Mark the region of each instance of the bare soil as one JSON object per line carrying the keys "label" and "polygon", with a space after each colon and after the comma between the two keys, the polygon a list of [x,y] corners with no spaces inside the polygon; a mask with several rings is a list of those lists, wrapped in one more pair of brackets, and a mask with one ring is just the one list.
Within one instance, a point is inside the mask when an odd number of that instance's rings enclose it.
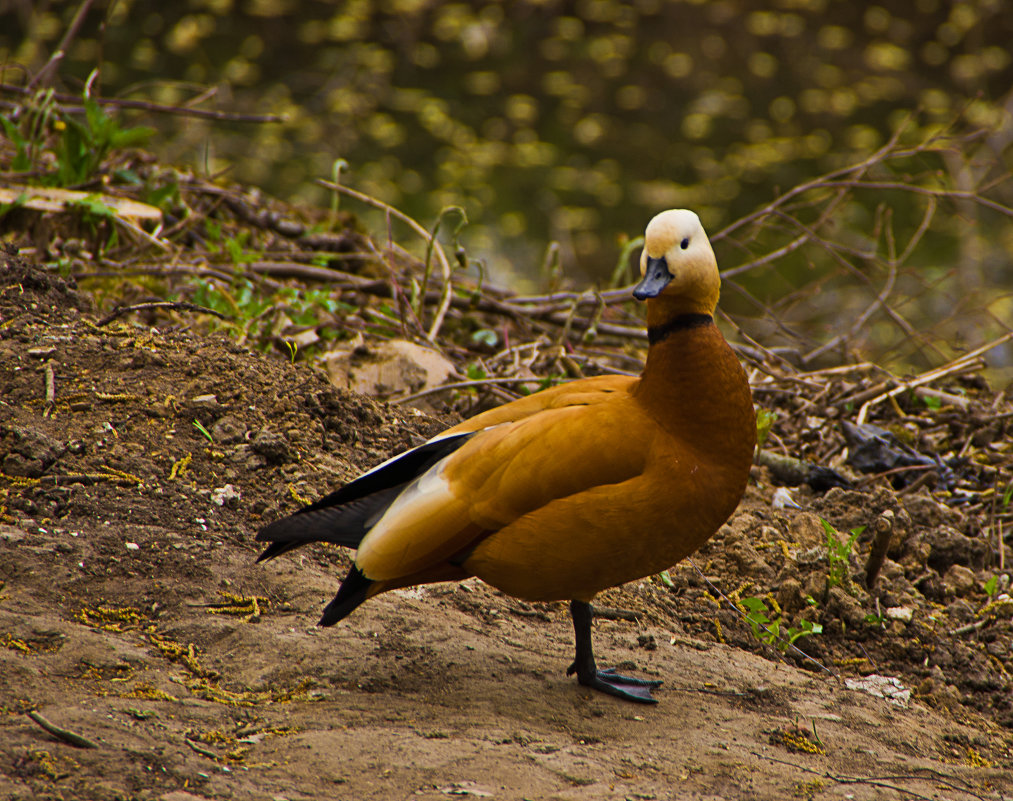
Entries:
{"label": "bare soil", "polygon": [[[572,656],[572,632],[565,604],[523,604],[476,581],[389,593],[330,630],[313,625],[349,561],[339,549],[303,549],[266,565],[255,565],[257,527],[441,429],[447,422],[335,389],[315,370],[245,350],[228,340],[125,322],[96,327],[87,298],[10,253],[0,257],[0,797],[10,799],[434,799],[457,795],[506,799],[998,799],[1013,796],[1013,725],[1009,578],[985,588],[997,569],[984,514],[941,504],[925,486],[899,493],[880,481],[866,490],[796,491],[801,509],[773,507],[774,484],[762,468],[735,516],[691,562],[672,569],[670,586],[657,577],[603,593],[594,635],[599,662],[665,680],[653,708],[588,693],[563,673]],[[759,597],[797,630],[806,619],[823,629],[795,642],[809,656],[765,644],[718,590],[734,601]],[[844,580],[832,587],[822,517],[842,532],[869,525],[844,558]],[[861,584],[876,525],[891,527],[889,553],[872,592]],[[98,746],[78,748],[44,730],[26,715],[32,710]],[[891,700],[861,689],[861,680],[898,692]],[[972,433],[967,413],[939,423]],[[987,435],[1008,443],[1007,418]],[[994,397],[980,388],[975,408],[988,409]]]}

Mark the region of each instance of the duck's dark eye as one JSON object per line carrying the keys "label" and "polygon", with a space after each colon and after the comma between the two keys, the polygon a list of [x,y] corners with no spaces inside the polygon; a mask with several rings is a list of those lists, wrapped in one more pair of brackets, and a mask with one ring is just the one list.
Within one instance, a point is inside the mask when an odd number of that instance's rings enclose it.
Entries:
{"label": "duck's dark eye", "polygon": [[681,248],[685,250],[686,249],[688,248],[689,244],[689,237],[685,238],[681,241]]}

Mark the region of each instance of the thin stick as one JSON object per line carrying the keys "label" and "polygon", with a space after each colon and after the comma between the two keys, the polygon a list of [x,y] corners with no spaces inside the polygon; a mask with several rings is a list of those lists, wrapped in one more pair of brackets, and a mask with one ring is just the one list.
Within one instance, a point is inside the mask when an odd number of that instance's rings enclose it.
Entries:
{"label": "thin stick", "polygon": [[[885,783],[887,779],[894,781],[901,780],[930,780],[919,774],[860,777],[837,774],[827,771],[818,770],[777,758],[769,755],[751,751],[754,757],[785,765],[807,773],[824,777],[841,784],[867,784],[871,786],[879,786],[894,790],[900,794],[906,794],[923,801],[933,801],[928,797],[902,787]],[[986,801],[985,797],[973,792],[967,785],[959,786],[955,782],[960,781],[959,777],[951,776],[929,768],[920,768],[919,770],[932,774],[936,777],[931,780],[950,788],[968,794],[982,801]]]}
{"label": "thin stick", "polygon": [[440,303],[426,337],[433,343],[438,334],[451,303],[452,288],[451,283],[451,268],[441,244],[419,223],[404,213],[378,199],[336,183],[318,179],[318,184],[330,190],[339,192],[383,211],[407,224],[434,249],[441,267],[443,282]]}
{"label": "thin stick", "polygon": [[392,399],[388,402],[401,404],[422,397],[448,390],[489,385],[504,385],[534,383],[539,383],[540,379],[534,377],[518,378],[491,378],[463,381],[444,384],[426,389],[403,397]]}
{"label": "thin stick", "polygon": [[31,90],[38,86],[47,86],[50,76],[66,55],[66,51],[72,41],[76,36],[94,0],[83,0],[67,30],[48,61],[29,83],[27,89]]}
{"label": "thin stick", "polygon": [[47,406],[52,406],[55,402],[55,371],[51,361],[47,361],[44,367],[45,382],[46,402]]}
{"label": "thin stick", "polygon": [[[263,115],[198,109],[189,107],[160,104],[145,101],[115,98],[93,97],[94,102],[103,107],[112,107],[163,113],[229,122],[268,123],[280,123],[286,120],[285,115],[269,114]],[[23,95],[30,95],[32,91],[23,87],[0,83],[0,92]],[[64,93],[53,92],[52,98],[61,103],[72,103],[80,101],[80,97]],[[66,112],[83,111],[82,107],[65,107]],[[203,100],[206,93],[198,97]]]}
{"label": "thin stick", "polygon": [[897,182],[881,181],[857,181],[839,180],[826,183],[825,186],[837,186],[852,189],[870,189],[907,191],[914,194],[918,194],[933,198],[944,198],[970,200],[1009,217],[1013,217],[1013,209],[1000,203],[985,198],[975,191],[961,190],[935,189]]}
{"label": "thin stick", "polygon": [[712,243],[727,237],[736,230],[750,223],[767,216],[790,200],[811,190],[826,186],[828,181],[854,173],[863,173],[871,167],[889,157],[897,157],[903,155],[910,155],[921,150],[923,146],[913,150],[892,152],[908,124],[906,120],[881,148],[861,162],[827,173],[810,181],[800,184],[785,192],[766,206],[733,222],[709,238]]}
{"label": "thin stick", "polygon": [[28,717],[49,733],[61,740],[76,747],[83,748],[99,748],[99,745],[93,741],[79,734],[58,726],[47,719],[37,711],[34,710],[27,713]]}
{"label": "thin stick", "polygon": [[862,406],[856,419],[856,423],[861,424],[865,421],[869,408],[883,401],[909,390],[934,381],[953,373],[959,372],[981,355],[1013,338],[1013,331],[998,338],[967,353],[947,364],[929,371],[914,379],[900,382],[898,386],[868,401]]}
{"label": "thin stick", "polygon": [[131,312],[152,309],[168,309],[190,311],[209,314],[223,320],[231,320],[232,318],[225,314],[190,302],[182,301],[162,301],[158,302],[148,302],[119,307],[97,323],[99,327],[106,325],[119,317]]}

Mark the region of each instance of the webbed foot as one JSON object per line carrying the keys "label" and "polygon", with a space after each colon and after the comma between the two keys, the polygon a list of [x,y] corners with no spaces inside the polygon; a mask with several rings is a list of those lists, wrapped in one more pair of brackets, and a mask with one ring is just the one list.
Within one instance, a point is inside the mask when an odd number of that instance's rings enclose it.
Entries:
{"label": "webbed foot", "polygon": [[591,674],[581,675],[575,663],[567,669],[567,675],[578,674],[578,682],[582,685],[616,697],[635,702],[653,704],[657,703],[657,699],[651,695],[651,689],[661,686],[663,682],[659,680],[647,680],[616,673],[614,669],[594,670]]}

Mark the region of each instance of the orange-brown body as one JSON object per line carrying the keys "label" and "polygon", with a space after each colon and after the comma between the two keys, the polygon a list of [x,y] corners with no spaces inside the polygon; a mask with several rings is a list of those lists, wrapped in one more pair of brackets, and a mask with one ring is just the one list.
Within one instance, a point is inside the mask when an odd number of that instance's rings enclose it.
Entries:
{"label": "orange-brown body", "polygon": [[[669,568],[702,545],[733,512],[745,488],[755,442],[755,416],[742,368],[714,325],[674,333],[652,349],[642,377],[606,376],[563,385],[483,413],[449,430],[447,434],[486,430],[454,453],[445,469],[445,478],[462,500],[460,537],[440,538],[440,563],[432,564],[437,554],[428,548],[418,561],[400,561],[385,552],[384,564],[397,564],[400,575],[380,580],[371,595],[393,587],[477,576],[509,594],[530,600],[591,599],[598,591]],[[472,551],[460,565],[450,561],[468,548]],[[389,547],[404,554],[404,544],[394,538]]]}

